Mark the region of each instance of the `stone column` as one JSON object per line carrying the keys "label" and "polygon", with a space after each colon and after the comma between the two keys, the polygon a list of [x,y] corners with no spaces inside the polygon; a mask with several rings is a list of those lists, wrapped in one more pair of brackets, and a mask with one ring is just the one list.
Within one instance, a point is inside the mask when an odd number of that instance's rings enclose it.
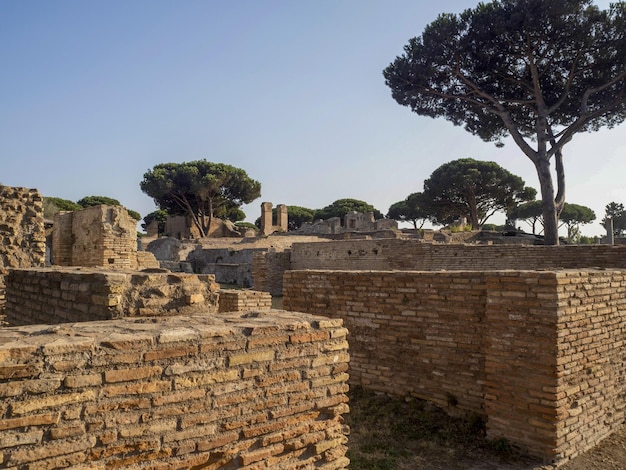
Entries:
{"label": "stone column", "polygon": [[272,221],[272,208],[273,206],[271,202],[263,202],[261,205],[261,235],[268,235],[273,232],[272,227],[273,226]]}
{"label": "stone column", "polygon": [[288,232],[288,210],[287,206],[283,204],[279,204],[277,207],[277,224],[278,228],[284,232]]}

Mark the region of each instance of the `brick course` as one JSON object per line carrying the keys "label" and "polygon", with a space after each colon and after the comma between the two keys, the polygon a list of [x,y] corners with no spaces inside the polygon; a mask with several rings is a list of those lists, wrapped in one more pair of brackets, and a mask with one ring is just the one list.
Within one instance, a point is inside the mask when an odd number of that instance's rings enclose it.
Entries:
{"label": "brick course", "polygon": [[34,269],[13,269],[7,277],[6,310],[6,320],[10,325],[43,324],[104,320],[130,316],[154,316],[186,314],[201,312],[218,312],[218,288],[213,275],[201,275],[182,273],[109,271],[85,268],[51,268]]}
{"label": "brick course", "polygon": [[623,397],[626,392],[625,359],[622,353],[626,334],[626,272],[619,270],[588,270],[547,271],[481,271],[417,272],[403,271],[287,271],[284,280],[284,309],[315,313],[343,319],[350,333],[350,382],[387,393],[425,398],[449,410],[481,414],[487,418],[488,436],[493,439],[503,437],[547,461],[563,462],[590,448],[623,424],[625,415]]}
{"label": "brick course", "polygon": [[84,468],[282,468],[286,470],[313,467],[328,470],[347,469],[346,430],[341,417],[347,410],[345,366],[348,360],[346,333],[339,320],[281,311],[222,314],[222,315],[113,320],[69,325],[12,327],[0,329],[0,368],[23,371],[16,376],[0,378],[0,466],[20,468],[55,468],[75,465]]}

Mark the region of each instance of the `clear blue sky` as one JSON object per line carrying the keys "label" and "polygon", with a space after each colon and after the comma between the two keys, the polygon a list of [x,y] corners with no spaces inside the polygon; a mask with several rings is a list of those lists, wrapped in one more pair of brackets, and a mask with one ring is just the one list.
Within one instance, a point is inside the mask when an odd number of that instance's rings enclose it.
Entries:
{"label": "clear blue sky", "polygon": [[[391,204],[422,188],[422,183],[439,165],[461,157],[495,161],[539,189],[533,165],[512,142],[500,150],[446,121],[419,117],[393,101],[381,72],[401,52],[404,45],[442,12],[459,12],[479,3],[471,0],[428,1],[424,0],[180,0],[1,0],[0,9],[0,184],[40,189],[41,194],[75,200],[90,195],[110,196],[144,215],[156,209],[152,200],[138,189],[144,173],[158,163],[205,159],[241,167],[262,184],[262,197],[244,208],[250,222],[259,217],[261,201],[321,208],[340,198],[363,199],[385,213]],[[615,129],[577,136],[565,149],[568,202],[590,206],[601,220],[607,202],[626,202],[626,124]],[[599,222],[583,227],[584,234],[602,234]],[[609,0],[595,2],[606,9]]]}

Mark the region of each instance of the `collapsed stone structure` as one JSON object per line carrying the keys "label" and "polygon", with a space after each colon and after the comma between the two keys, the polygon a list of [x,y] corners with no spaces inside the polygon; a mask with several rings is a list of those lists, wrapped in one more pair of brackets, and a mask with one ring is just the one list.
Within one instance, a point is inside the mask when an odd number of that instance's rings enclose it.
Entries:
{"label": "collapsed stone structure", "polygon": [[44,266],[46,249],[43,210],[43,198],[36,189],[19,188],[0,185],[0,315],[3,311],[5,291],[5,283],[4,279],[10,268],[35,267]]}
{"label": "collapsed stone structure", "polygon": [[55,215],[53,237],[53,264],[59,266],[77,266],[132,270],[159,267],[151,253],[137,251],[137,239],[136,222],[122,206],[97,205],[73,212],[60,212]]}
{"label": "collapsed stone structure", "polygon": [[398,230],[397,221],[389,219],[381,219],[375,220],[373,213],[363,213],[352,211],[346,214],[343,221],[338,217],[333,217],[326,220],[321,220],[311,223],[305,223],[298,229],[297,233],[308,234],[318,234],[322,235],[351,233],[354,232],[371,233],[382,232],[389,236],[389,232]]}

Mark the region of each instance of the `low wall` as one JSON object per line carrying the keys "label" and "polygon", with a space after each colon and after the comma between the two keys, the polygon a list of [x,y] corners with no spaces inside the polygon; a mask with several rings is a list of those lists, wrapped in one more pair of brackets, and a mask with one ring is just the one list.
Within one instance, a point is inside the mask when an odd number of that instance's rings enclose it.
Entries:
{"label": "low wall", "polygon": [[269,310],[272,306],[272,298],[270,294],[266,292],[247,290],[221,289],[219,292],[219,312],[238,312],[252,310]]}
{"label": "low wall", "polygon": [[151,319],[125,319],[60,326],[29,326],[0,329],[0,466],[4,468],[145,468],[160,469],[216,468],[347,469],[345,426],[341,417],[347,410],[347,334],[340,321],[281,311],[266,313]]}
{"label": "low wall", "polygon": [[623,353],[626,337],[626,276],[623,270],[564,270],[560,271],[467,271],[445,272],[375,271],[289,271],[284,274],[284,309],[323,314],[342,319],[350,332],[350,382],[387,393],[425,398],[449,409],[481,414],[487,418],[488,438],[504,438],[551,463],[567,460],[592,447],[622,425],[625,417],[623,396],[626,391],[626,358]]}
{"label": "low wall", "polygon": [[340,241],[320,243],[294,243],[292,247],[290,269],[360,270],[484,270],[517,269],[521,270],[600,267],[622,269],[626,268],[626,246],[590,245],[537,246],[497,245],[445,244],[424,243],[414,240],[383,239],[363,241]]}
{"label": "low wall", "polygon": [[13,269],[6,278],[6,320],[10,325],[43,324],[105,320],[129,316],[156,316],[186,314],[201,312],[218,312],[218,288],[213,275],[202,275],[160,272],[156,273],[108,271],[85,268],[41,268],[37,269]]}

